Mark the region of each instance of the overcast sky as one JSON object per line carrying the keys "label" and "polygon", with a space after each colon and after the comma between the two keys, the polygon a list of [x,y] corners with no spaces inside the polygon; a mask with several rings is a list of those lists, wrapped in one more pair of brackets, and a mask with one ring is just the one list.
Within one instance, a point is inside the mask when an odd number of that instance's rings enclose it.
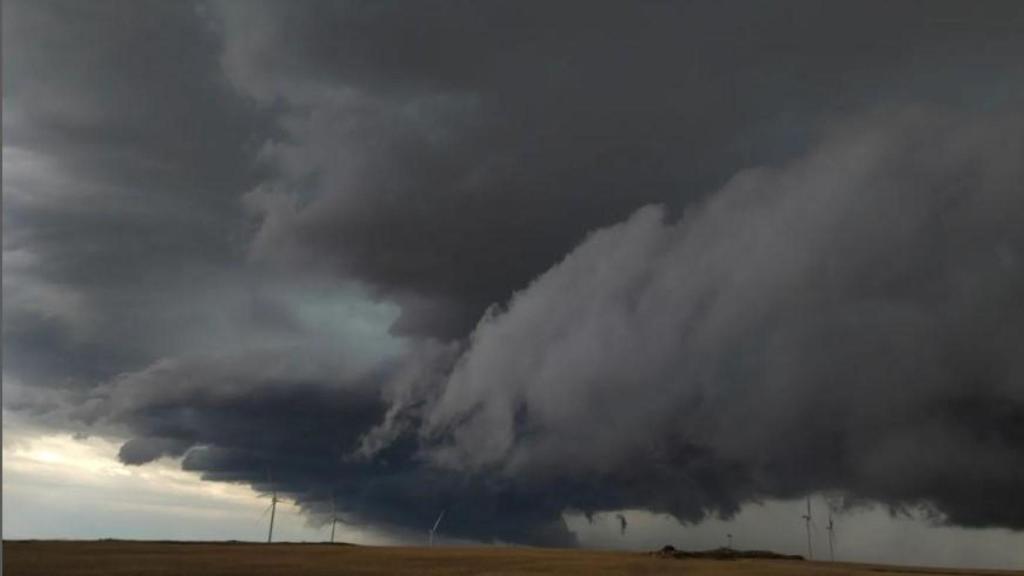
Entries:
{"label": "overcast sky", "polygon": [[344,539],[368,543],[417,542],[443,509],[445,541],[638,548],[718,546],[732,532],[738,546],[804,553],[801,502],[814,500],[819,556],[830,509],[845,559],[931,564],[1024,567],[1024,95],[1024,4],[1017,2],[561,2],[545,6],[509,2],[3,1],[3,281],[4,537],[107,537],[260,539],[267,493],[276,490],[289,501],[281,539],[323,539],[333,500],[344,518]]}

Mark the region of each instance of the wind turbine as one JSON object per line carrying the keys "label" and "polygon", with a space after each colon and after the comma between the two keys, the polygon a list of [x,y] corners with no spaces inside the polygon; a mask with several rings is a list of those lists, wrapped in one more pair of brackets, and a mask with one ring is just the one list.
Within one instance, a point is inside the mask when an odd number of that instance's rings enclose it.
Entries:
{"label": "wind turbine", "polygon": [[442,510],[438,517],[433,526],[429,531],[428,545],[432,548],[435,533],[444,516],[446,510]]}
{"label": "wind turbine", "polygon": [[835,562],[834,547],[834,524],[832,516],[831,506],[829,510],[827,529],[828,533],[828,540],[830,557],[830,561]]}
{"label": "wind turbine", "polygon": [[278,491],[275,490],[270,493],[270,504],[263,512],[263,516],[266,516],[266,512],[270,512],[270,527],[266,534],[266,543],[268,544],[273,541],[273,518],[278,510]]}
{"label": "wind turbine", "polygon": [[331,535],[330,542],[333,544],[335,541],[335,531],[337,520],[337,512],[335,495],[332,492],[332,514]]}
{"label": "wind turbine", "polygon": [[807,537],[808,559],[813,560],[813,553],[811,531],[812,516],[811,511],[811,502],[809,496],[806,501],[806,514],[802,516],[805,521]]}
{"label": "wind turbine", "polygon": [[727,534],[728,543],[727,548],[731,551],[733,547],[732,545],[733,535],[730,533]]}
{"label": "wind turbine", "polygon": [[[272,542],[273,529],[276,512],[276,506],[279,500],[277,496],[276,488],[272,488],[271,499],[270,506],[262,513],[261,518],[266,515],[268,511],[271,513],[267,541],[268,544]],[[273,485],[272,476],[269,467],[267,470],[267,483]]]}

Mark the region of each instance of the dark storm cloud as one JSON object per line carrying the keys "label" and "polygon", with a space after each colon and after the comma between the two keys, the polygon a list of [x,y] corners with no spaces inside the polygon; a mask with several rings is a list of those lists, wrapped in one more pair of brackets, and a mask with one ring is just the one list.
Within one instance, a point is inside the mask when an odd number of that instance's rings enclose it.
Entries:
{"label": "dark storm cloud", "polygon": [[210,54],[218,50],[218,41],[190,4],[157,2],[6,2],[3,21],[4,159],[4,324],[5,370],[35,384],[68,385],[73,381],[88,381],[151,361],[151,347],[170,327],[155,328],[160,311],[202,297],[196,279],[219,274],[243,249],[243,221],[237,217],[237,194],[255,181],[250,162],[269,125],[246,100],[235,95]]}
{"label": "dark storm cloud", "polygon": [[783,166],[741,172],[715,194],[674,222],[661,208],[645,207],[623,223],[598,231],[477,327],[439,399],[426,411],[433,460],[456,469],[475,470],[539,484],[585,479],[597,489],[598,501],[572,495],[570,504],[587,511],[613,493],[618,506],[663,511],[694,521],[711,512],[729,516],[745,501],[789,497],[833,489],[894,505],[929,503],[956,525],[1024,527],[1024,511],[1016,496],[1024,476],[1024,362],[1024,194],[1024,128],[1018,115],[960,115],[925,108],[881,112],[836,128],[811,154]]}
{"label": "dark storm cloud", "polygon": [[932,505],[956,524],[1023,526],[1012,487],[1022,483],[1022,241],[1020,97],[1024,16],[1020,4],[861,3],[826,7],[811,3],[559,3],[541,10],[514,3],[281,2],[151,3],[4,2],[4,403],[60,426],[126,437],[120,458],[135,466],[169,455],[210,480],[242,482],[291,496],[315,518],[337,505],[352,520],[421,535],[444,509],[446,536],[557,545],[573,542],[561,512],[645,508],[689,520],[734,513],[744,502],[828,490],[898,506]]}
{"label": "dark storm cloud", "polygon": [[92,398],[70,412],[69,419],[89,421],[95,428],[127,429],[134,438],[123,445],[119,458],[127,464],[140,465],[163,456],[184,456],[182,468],[202,474],[206,480],[250,483],[258,490],[274,490],[300,504],[313,517],[326,514],[335,502],[348,522],[364,522],[402,532],[430,525],[439,510],[447,509],[456,521],[444,529],[447,536],[565,546],[575,542],[560,517],[562,500],[534,489],[424,466],[415,455],[416,445],[403,438],[377,451],[373,460],[355,455],[367,431],[386,418],[387,405],[380,395],[380,387],[418,388],[420,378],[430,378],[432,365],[450,357],[449,349],[424,347],[404,365],[388,365],[364,375],[346,375],[343,365],[326,370],[295,360],[293,354],[160,361],[142,371],[121,375],[116,381],[96,389]]}
{"label": "dark storm cloud", "polygon": [[415,299],[396,331],[459,336],[472,327],[482,311],[540,273],[594,227],[608,225],[647,202],[665,203],[674,211],[715,188],[739,168],[781,158],[807,147],[812,129],[824,117],[890,99],[922,99],[974,106],[991,106],[1020,86],[1019,30],[1006,25],[1021,18],[1019,6],[987,4],[966,16],[962,8],[920,3],[827,6],[810,3],[646,3],[639,6],[608,3],[561,4],[529,11],[512,3],[293,3],[219,4],[226,40],[224,69],[241,89],[265,101],[283,101],[292,108],[282,141],[266,150],[283,174],[253,197],[266,222],[255,247],[256,255],[316,262],[365,279],[401,301]]}

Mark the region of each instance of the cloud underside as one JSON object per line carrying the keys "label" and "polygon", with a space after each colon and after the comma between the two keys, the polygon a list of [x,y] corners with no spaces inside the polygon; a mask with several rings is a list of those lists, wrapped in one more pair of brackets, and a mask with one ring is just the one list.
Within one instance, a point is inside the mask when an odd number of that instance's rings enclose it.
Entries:
{"label": "cloud underside", "polygon": [[[808,6],[662,4],[512,13],[509,7],[326,3],[79,4],[11,2],[4,12],[4,407],[33,413],[49,426],[126,437],[119,457],[133,466],[171,455],[209,480],[246,483],[293,497],[314,519],[325,518],[333,499],[348,519],[400,530],[426,531],[442,509],[451,537],[565,546],[574,542],[561,513],[645,508],[691,522],[735,514],[744,503],[822,492],[904,508],[924,506],[952,525],[1024,528],[1024,508],[1015,494],[1024,476],[1024,110],[1020,98],[1022,37],[999,23],[1024,21],[1020,5],[991,3],[967,16],[958,8],[863,5],[836,16]],[[859,21],[878,34],[853,34]]]}

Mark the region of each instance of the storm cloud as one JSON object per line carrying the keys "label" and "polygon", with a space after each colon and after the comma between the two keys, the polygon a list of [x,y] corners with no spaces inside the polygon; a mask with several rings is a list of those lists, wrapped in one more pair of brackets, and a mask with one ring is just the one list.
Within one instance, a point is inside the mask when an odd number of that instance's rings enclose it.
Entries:
{"label": "storm cloud", "polygon": [[1018,3],[761,3],[561,3],[541,9],[513,3],[269,2],[4,2],[3,405],[54,427],[123,438],[122,461],[139,466],[168,455],[212,481],[240,482],[292,497],[317,521],[335,501],[347,520],[420,535],[444,509],[446,535],[474,540],[571,545],[562,513],[643,509],[690,521],[735,514],[745,503],[825,492],[896,507],[925,507],[953,525],[1024,528],[1016,487],[1024,484],[1024,103],[1024,8]]}
{"label": "storm cloud", "polygon": [[840,127],[809,155],[782,166],[741,172],[719,191],[672,222],[659,207],[644,207],[624,222],[596,232],[550,270],[481,322],[427,419],[426,436],[442,440],[430,453],[442,464],[541,482],[583,477],[626,499],[620,506],[658,510],[695,521],[711,510],[728,516],[744,501],[836,489],[890,504],[930,502],[957,524],[1024,526],[1024,511],[1013,504],[1024,470],[1020,448],[1024,435],[1024,347],[1024,235],[1021,230],[1024,128],[1016,117],[952,117],[924,110],[904,110],[877,114]]}
{"label": "storm cloud", "polygon": [[[265,158],[279,168],[279,177],[264,184],[249,199],[265,221],[253,245],[256,256],[308,262],[360,277],[405,305],[398,332],[461,337],[491,303],[501,302],[557,260],[591,229],[613,223],[651,201],[677,209],[713,190],[740,169],[786,157],[806,147],[818,124],[830,116],[895,100],[910,99],[989,107],[1019,89],[1021,66],[1008,43],[1020,42],[1017,33],[998,28],[1019,11],[996,5],[966,21],[960,10],[910,3],[870,10],[794,3],[781,8],[755,3],[733,6],[710,3],[646,3],[641,6],[563,3],[545,10],[524,10],[511,4],[442,3],[416,7],[393,3],[218,4],[224,16],[224,71],[242,91],[258,99],[289,106],[282,123],[287,136],[265,148]],[[993,78],[978,85],[977,75]]]}

